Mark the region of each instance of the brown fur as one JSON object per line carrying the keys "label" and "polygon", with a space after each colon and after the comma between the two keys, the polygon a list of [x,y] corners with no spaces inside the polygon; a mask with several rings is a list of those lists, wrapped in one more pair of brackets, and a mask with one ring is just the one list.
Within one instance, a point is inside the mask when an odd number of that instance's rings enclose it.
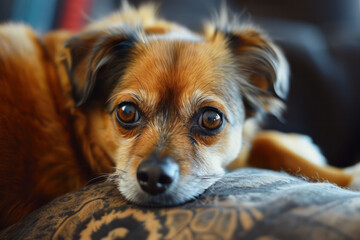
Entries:
{"label": "brown fur", "polygon": [[3,196],[0,205],[2,210],[0,223],[2,227],[18,220],[30,212],[59,195],[80,187],[85,184],[90,175],[86,168],[88,165],[74,147],[72,132],[67,130],[73,128],[69,121],[70,116],[65,109],[55,65],[47,52],[43,43],[33,34],[31,30],[23,26],[5,25],[0,28],[0,44],[1,48],[0,55],[0,109],[1,113],[0,122],[0,150],[1,154],[0,171],[1,175],[0,188]]}

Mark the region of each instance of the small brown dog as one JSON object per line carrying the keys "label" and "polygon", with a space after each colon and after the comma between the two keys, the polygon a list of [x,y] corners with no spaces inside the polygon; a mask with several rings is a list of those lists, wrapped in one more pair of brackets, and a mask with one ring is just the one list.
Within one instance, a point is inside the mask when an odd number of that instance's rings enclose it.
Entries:
{"label": "small brown dog", "polygon": [[[354,174],[345,174],[343,170],[317,165],[308,160],[319,154],[314,147],[300,136],[284,135],[273,132],[258,133],[255,137],[248,137],[251,128],[244,122],[249,119],[267,113],[280,114],[288,88],[288,66],[280,49],[258,30],[250,26],[241,25],[223,12],[214,23],[209,23],[202,34],[196,34],[179,25],[156,18],[153,6],[148,5],[135,9],[125,4],[123,11],[90,25],[80,33],[74,36],[66,32],[54,32],[41,37],[36,36],[31,29],[23,25],[7,24],[0,26],[0,157],[1,227],[8,226],[42,205],[62,194],[82,187],[97,174],[112,173],[115,166],[116,171],[111,175],[124,197],[133,202],[145,205],[170,205],[183,203],[199,195],[225,172],[224,168],[231,162],[235,162],[235,167],[249,165],[298,173],[312,178],[329,180],[342,186],[354,184]],[[252,142],[252,148],[241,152],[244,125],[248,141]],[[299,152],[310,153],[311,157],[303,156]]]}

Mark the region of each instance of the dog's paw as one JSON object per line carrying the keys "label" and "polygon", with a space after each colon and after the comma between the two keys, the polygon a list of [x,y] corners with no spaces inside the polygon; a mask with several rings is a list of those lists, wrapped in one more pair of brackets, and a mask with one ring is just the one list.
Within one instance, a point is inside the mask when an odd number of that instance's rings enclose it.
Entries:
{"label": "dog's paw", "polygon": [[357,190],[359,191],[360,189],[360,163],[359,163],[355,165],[344,169],[344,172],[353,176],[353,179],[349,186],[350,189]]}
{"label": "dog's paw", "polygon": [[327,165],[327,161],[321,152],[319,148],[313,141],[310,136],[300,134],[288,133],[283,133],[271,131],[268,131],[261,133],[262,137],[267,136],[265,137],[271,138],[279,144],[281,144],[283,148],[311,162],[319,166],[323,166]]}
{"label": "dog's paw", "polygon": [[289,134],[289,140],[291,139],[292,142],[286,142],[289,148],[290,148],[295,152],[308,160],[313,163],[319,166],[323,166],[327,165],[327,161],[323,154],[322,154],[320,149],[313,141],[310,137],[306,135],[294,134]]}

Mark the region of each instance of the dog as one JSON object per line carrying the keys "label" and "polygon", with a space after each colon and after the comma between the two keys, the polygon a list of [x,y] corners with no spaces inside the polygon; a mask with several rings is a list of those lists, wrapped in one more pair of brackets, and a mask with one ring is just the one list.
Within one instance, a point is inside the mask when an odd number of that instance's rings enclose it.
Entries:
{"label": "dog", "polygon": [[168,206],[180,204],[197,197],[223,175],[230,162],[232,167],[251,166],[287,171],[313,178],[330,181],[347,188],[358,182],[356,176],[357,168],[345,170],[314,163],[313,159],[324,159],[316,148],[307,138],[296,135],[288,135],[275,132],[258,132],[256,120],[266,114],[281,115],[289,87],[289,67],[282,51],[259,29],[247,24],[242,24],[223,9],[216,19],[205,26],[203,33],[195,33],[180,25],[158,18],[154,5],[144,5],[136,9],[124,3],[123,10],[99,21],[94,22],[75,35],[65,31],[55,31],[39,37],[27,26],[20,24],[2,24],[0,29],[0,191],[2,195],[0,221],[1,228],[8,226],[58,196],[85,186],[89,181],[100,174],[109,174],[109,178],[116,183],[122,195],[131,202],[147,206]]}

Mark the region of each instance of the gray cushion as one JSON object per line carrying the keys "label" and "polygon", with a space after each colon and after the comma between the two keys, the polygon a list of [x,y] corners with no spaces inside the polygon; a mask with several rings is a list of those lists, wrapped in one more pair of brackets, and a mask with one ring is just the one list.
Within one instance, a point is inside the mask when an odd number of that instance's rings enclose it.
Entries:
{"label": "gray cushion", "polygon": [[113,183],[109,182],[98,183],[60,197],[4,231],[0,235],[0,239],[100,239],[107,236],[113,239],[212,239],[359,239],[360,233],[360,193],[340,188],[328,183],[310,183],[298,178],[282,173],[259,169],[243,168],[227,174],[197,199],[180,206],[167,208],[144,208],[126,202],[120,194]]}

